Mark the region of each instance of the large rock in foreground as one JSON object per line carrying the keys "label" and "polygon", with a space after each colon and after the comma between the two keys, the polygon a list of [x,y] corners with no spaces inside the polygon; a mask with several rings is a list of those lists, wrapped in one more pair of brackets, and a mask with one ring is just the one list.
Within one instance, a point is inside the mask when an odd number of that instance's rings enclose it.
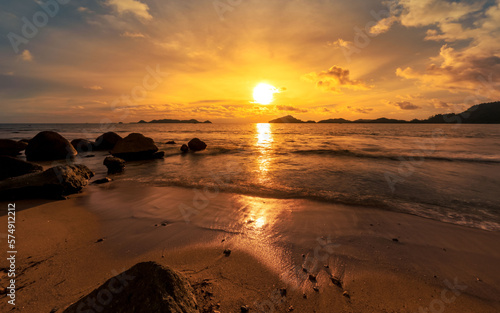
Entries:
{"label": "large rock in foreground", "polygon": [[56,166],[45,171],[14,177],[0,181],[0,199],[10,199],[42,198],[57,199],[81,191],[83,187],[87,185],[89,179],[94,176],[94,173],[84,165],[74,165]]}
{"label": "large rock in foreground", "polygon": [[31,173],[39,172],[43,171],[42,166],[32,163],[21,160],[13,157],[7,156],[0,156],[0,180],[4,179],[23,175]]}
{"label": "large rock in foreground", "polygon": [[26,148],[26,144],[24,143],[8,139],[0,139],[0,155],[9,156],[15,156],[17,155]]}
{"label": "large rock in foreground", "polygon": [[117,134],[113,132],[107,132],[100,136],[95,140],[95,142],[94,146],[96,150],[109,150],[113,149],[117,142],[121,140],[123,138]]}
{"label": "large rock in foreground", "polygon": [[44,131],[37,134],[34,138],[30,140],[25,152],[26,156],[29,161],[44,161],[71,158],[77,155],[77,151],[73,147],[64,137],[57,133],[52,131]]}
{"label": "large rock in foreground", "polygon": [[205,150],[207,146],[206,143],[197,138],[194,138],[188,142],[188,146],[190,150],[194,152],[199,151]]}
{"label": "large rock in foreground", "polygon": [[[124,272],[110,279],[86,296],[67,308],[63,313],[92,312],[96,305],[101,308],[100,312],[141,313],[195,313],[199,312],[196,300],[192,288],[184,277],[170,269],[162,266],[154,262],[143,262],[136,265]],[[88,306],[94,304],[94,308]]]}
{"label": "large rock in foreground", "polygon": [[163,153],[157,153],[158,149],[153,140],[139,133],[131,133],[126,137],[119,141],[115,146],[111,152],[113,156],[123,159],[127,161],[132,160],[139,160],[159,158],[163,157]]}

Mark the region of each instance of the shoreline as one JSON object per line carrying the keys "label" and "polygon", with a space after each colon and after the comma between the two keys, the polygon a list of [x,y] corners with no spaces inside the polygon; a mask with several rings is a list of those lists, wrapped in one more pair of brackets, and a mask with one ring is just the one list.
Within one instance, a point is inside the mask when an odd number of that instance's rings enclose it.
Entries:
{"label": "shoreline", "polygon": [[[496,312],[500,307],[500,268],[499,233],[450,224],[402,213],[324,203],[301,199],[275,199],[225,193],[212,194],[212,198],[198,196],[199,206],[187,223],[178,205],[194,207],[196,195],[192,189],[173,187],[154,187],[123,182],[114,182],[104,185],[87,187],[83,193],[71,196],[68,200],[52,202],[17,201],[17,221],[19,283],[17,297],[17,309],[26,312],[48,312],[57,306],[59,312],[113,276],[139,262],[153,260],[182,272],[195,287],[200,307],[213,307],[220,302],[220,312],[235,312],[244,304],[257,312],[260,307],[273,306],[276,311],[286,311],[290,305],[298,312],[330,312],[328,308],[335,307],[341,312],[381,312],[393,310],[400,312],[418,312],[419,308],[444,304],[447,310],[459,312]],[[280,288],[288,288],[286,298],[276,297],[275,291]],[[0,305],[1,311],[11,310],[3,294]],[[342,289],[331,282],[331,275],[342,280]],[[227,258],[221,252],[230,247],[233,253]],[[210,283],[201,289],[196,286],[206,279]],[[443,293],[449,301],[455,294],[450,304],[439,299]],[[316,275],[315,281],[309,279],[308,274]],[[2,224],[6,225],[6,216],[1,216]],[[345,290],[351,298],[342,295]],[[0,264],[6,266],[4,257]]]}

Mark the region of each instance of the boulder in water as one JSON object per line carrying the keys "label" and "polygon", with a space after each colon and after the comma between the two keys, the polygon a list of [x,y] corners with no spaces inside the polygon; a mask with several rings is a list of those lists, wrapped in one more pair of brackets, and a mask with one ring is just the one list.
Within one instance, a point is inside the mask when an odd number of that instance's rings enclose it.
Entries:
{"label": "boulder in water", "polygon": [[103,162],[103,164],[107,167],[108,171],[108,174],[114,174],[118,173],[123,172],[123,171],[125,167],[125,160],[115,157],[106,157]]}
{"label": "boulder in water", "polygon": [[140,160],[157,158],[162,156],[156,154],[158,148],[154,143],[153,139],[146,137],[139,133],[131,133],[126,137],[119,141],[117,143],[113,149],[112,148],[111,154],[116,157],[121,158],[127,161],[130,160]]}
{"label": "boulder in water", "polygon": [[109,150],[113,149],[117,142],[121,140],[123,138],[117,134],[113,132],[107,132],[100,136],[95,140],[95,142],[94,146],[96,150]]}
{"label": "boulder in water", "polygon": [[185,144],[183,144],[180,149],[183,153],[187,153],[189,151],[189,147]]}
{"label": "boulder in water", "polygon": [[110,279],[89,294],[67,308],[62,313],[91,312],[93,308],[89,306],[92,302],[102,308],[101,312],[109,312],[132,313],[140,312],[157,313],[167,312],[172,313],[199,313],[198,306],[194,294],[193,289],[185,278],[178,273],[169,268],[160,265],[154,262],[143,262],[135,265],[128,270]]}
{"label": "boulder in water", "polygon": [[0,156],[0,180],[32,173],[44,171],[43,170],[42,166],[29,162],[24,161],[13,157],[7,156]]}
{"label": "boulder in water", "polygon": [[194,152],[199,151],[205,150],[207,146],[206,143],[197,138],[193,138],[195,139],[190,140],[188,144],[189,149]]}
{"label": "boulder in water", "polygon": [[78,153],[85,152],[93,151],[94,145],[93,143],[88,140],[84,139],[75,139],[71,141],[71,145],[76,149]]}
{"label": "boulder in water", "polygon": [[89,179],[94,176],[94,173],[84,165],[77,164],[73,165],[57,166],[44,171],[33,173],[6,179],[0,182],[0,199],[10,199],[42,198],[57,199],[81,191],[87,184]]}
{"label": "boulder in water", "polygon": [[24,143],[17,142],[13,140],[7,139],[0,139],[0,155],[9,156],[14,156],[19,155],[21,151],[25,150],[25,149],[27,145]]}
{"label": "boulder in water", "polygon": [[43,161],[64,159],[68,158],[72,158],[77,155],[77,151],[73,147],[65,138],[56,132],[50,131],[44,131],[37,134],[34,138],[30,140],[25,152],[26,156],[29,161]]}

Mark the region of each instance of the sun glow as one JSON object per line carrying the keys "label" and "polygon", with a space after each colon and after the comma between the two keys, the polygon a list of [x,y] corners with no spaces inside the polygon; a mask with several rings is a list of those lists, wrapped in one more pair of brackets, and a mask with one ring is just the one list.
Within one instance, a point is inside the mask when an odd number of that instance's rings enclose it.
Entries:
{"label": "sun glow", "polygon": [[279,93],[279,90],[275,87],[271,85],[264,83],[260,83],[254,88],[253,93],[253,97],[256,103],[262,104],[265,105],[270,104],[274,99],[274,93]]}

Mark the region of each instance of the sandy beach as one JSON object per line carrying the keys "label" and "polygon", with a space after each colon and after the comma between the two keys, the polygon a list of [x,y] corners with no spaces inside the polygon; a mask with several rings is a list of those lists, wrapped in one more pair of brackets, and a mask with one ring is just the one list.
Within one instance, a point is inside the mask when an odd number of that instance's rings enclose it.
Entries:
{"label": "sandy beach", "polygon": [[[60,201],[17,201],[17,305],[13,310],[4,294],[0,298],[0,312],[61,312],[113,276],[142,261],[155,261],[181,272],[194,287],[201,312],[240,312],[241,307],[247,305],[252,312],[473,312],[498,312],[500,308],[500,268],[499,233],[454,225],[410,215],[361,207],[344,206],[299,199],[278,199],[253,197],[227,193],[208,193],[189,189],[140,185],[119,181],[100,186],[90,185],[84,192]],[[1,259],[1,268],[7,267],[6,259]],[[2,215],[0,224],[5,225],[7,218]],[[232,250],[229,256],[224,255],[225,248]],[[195,208],[188,212],[178,208]],[[6,281],[2,272],[2,288]]]}

